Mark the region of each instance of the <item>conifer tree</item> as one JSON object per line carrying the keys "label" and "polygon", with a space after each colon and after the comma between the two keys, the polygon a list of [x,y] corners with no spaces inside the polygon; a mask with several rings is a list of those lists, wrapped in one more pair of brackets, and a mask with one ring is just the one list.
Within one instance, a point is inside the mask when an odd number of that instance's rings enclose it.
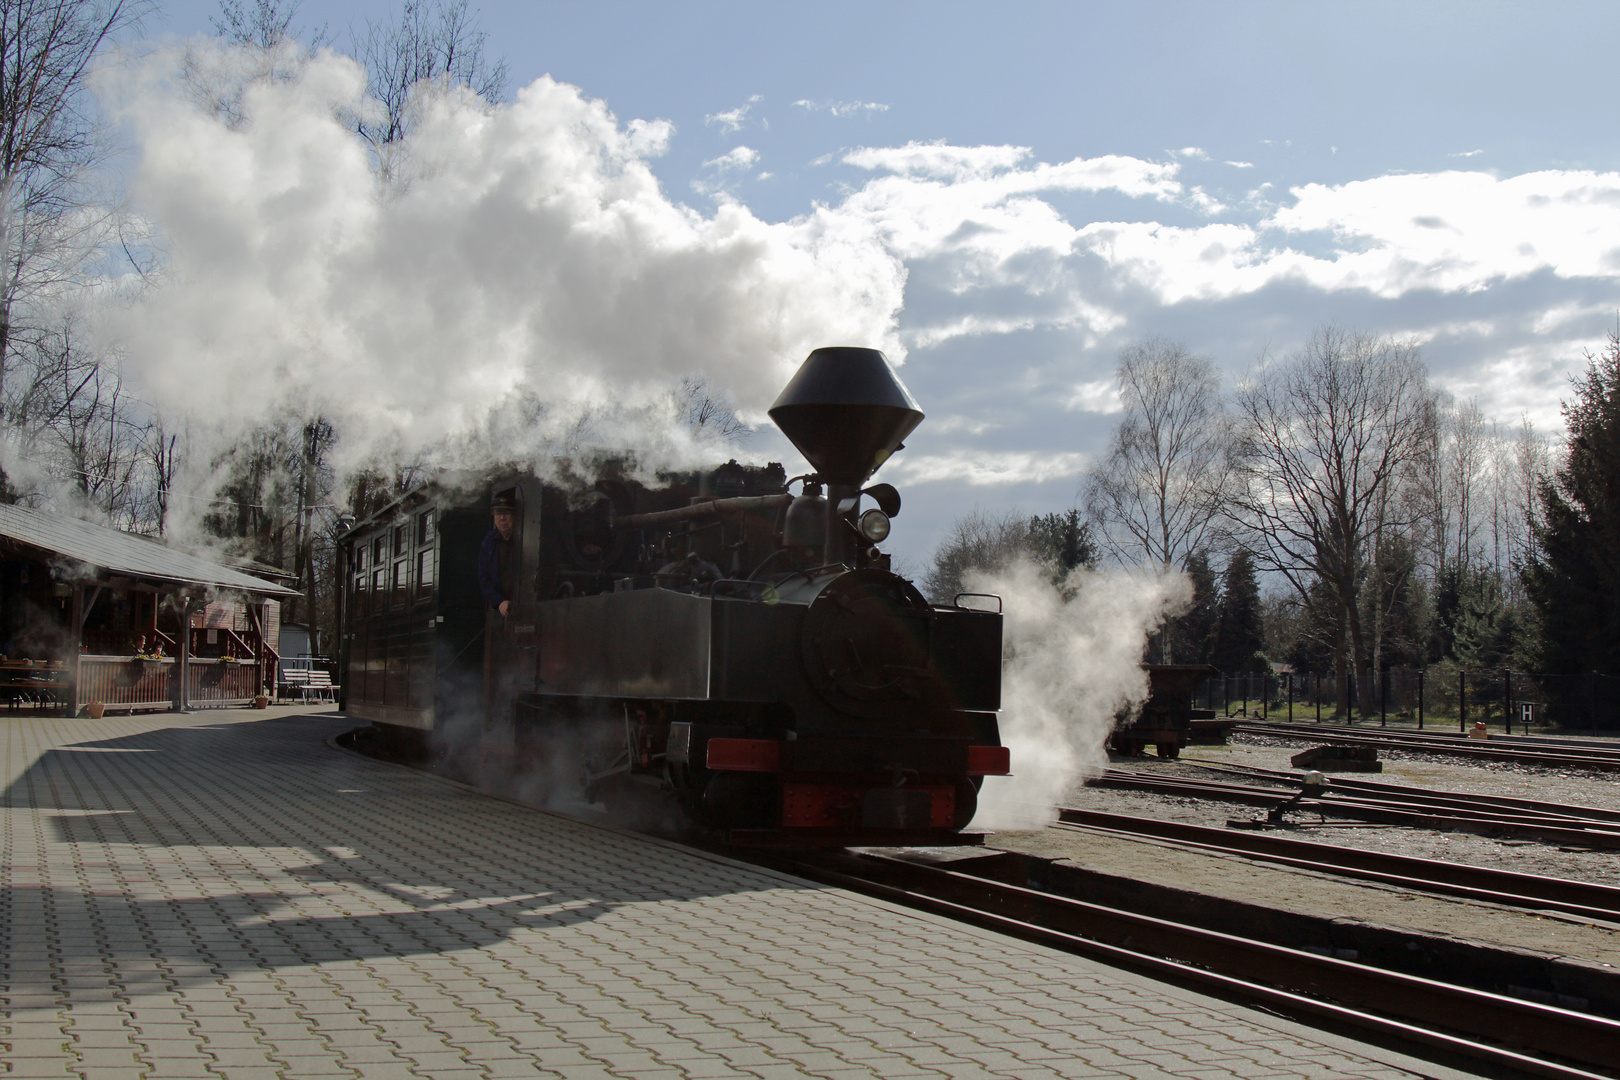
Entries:
{"label": "conifer tree", "polygon": [[1185,561],[1184,567],[1193,587],[1192,607],[1176,621],[1172,634],[1171,660],[1175,664],[1194,664],[1207,662],[1212,637],[1217,619],[1219,603],[1218,583],[1206,549],[1193,552]]}
{"label": "conifer tree", "polygon": [[1210,662],[1226,673],[1269,671],[1269,664],[1264,655],[1265,639],[1258,584],[1252,554],[1241,549],[1232,556],[1223,575],[1219,610],[1210,651]]}
{"label": "conifer tree", "polygon": [[1542,632],[1542,664],[1550,672],[1574,673],[1594,671],[1620,674],[1620,335],[1611,335],[1607,347],[1598,355],[1589,354],[1586,373],[1574,382],[1575,399],[1564,403],[1563,412],[1569,435],[1566,462],[1543,484],[1538,492],[1542,519],[1535,527],[1536,547],[1524,571],[1524,582]]}

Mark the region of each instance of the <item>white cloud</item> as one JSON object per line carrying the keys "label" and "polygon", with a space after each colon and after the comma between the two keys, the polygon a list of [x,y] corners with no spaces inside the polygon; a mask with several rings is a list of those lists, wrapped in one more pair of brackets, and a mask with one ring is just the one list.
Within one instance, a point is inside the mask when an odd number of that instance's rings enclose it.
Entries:
{"label": "white cloud", "polygon": [[1172,155],[1185,158],[1189,158],[1197,160],[1208,160],[1209,156],[1207,152],[1201,148],[1193,146],[1189,146],[1176,150],[1169,151]]}
{"label": "white cloud", "polygon": [[1599,320],[1614,316],[1616,306],[1612,303],[1585,303],[1572,302],[1555,305],[1541,312],[1530,325],[1535,334],[1548,334],[1574,324],[1588,326],[1597,325]]}
{"label": "white cloud", "polygon": [[1185,193],[1176,178],[1180,165],[1156,163],[1121,155],[1074,159],[1054,165],[1041,163],[1019,169],[1032,152],[1029,147],[1003,146],[958,147],[944,144],[912,142],[897,148],[859,148],[844,155],[844,163],[874,171],[886,171],[911,179],[951,182],[954,188],[970,182],[984,185],[973,193],[990,199],[1047,191],[1116,191],[1131,196],[1175,200]]}
{"label": "white cloud", "polygon": [[868,115],[888,111],[890,106],[886,104],[856,101],[848,102],[837,102],[833,101],[817,102],[805,98],[792,103],[797,107],[803,108],[810,112],[824,111],[835,117],[841,117],[864,114]]}
{"label": "white cloud", "polygon": [[1560,405],[1562,399],[1570,395],[1568,378],[1572,358],[1578,358],[1591,343],[1589,339],[1571,338],[1513,347],[1462,372],[1441,375],[1435,381],[1461,399],[1477,398],[1485,414],[1510,423],[1526,418],[1544,432],[1559,431],[1563,426]]}
{"label": "white cloud", "polygon": [[1248,169],[1254,167],[1254,163],[1245,161],[1233,160],[1228,160],[1223,164],[1240,169]]}
{"label": "white cloud", "polygon": [[942,482],[975,486],[996,486],[1057,480],[1079,475],[1087,466],[1090,456],[1076,452],[982,451],[960,449],[938,454],[907,453],[894,459],[881,470],[883,480],[914,485]]}
{"label": "white cloud", "polygon": [[930,416],[927,422],[929,434],[934,436],[946,434],[963,433],[976,437],[1000,426],[989,421],[962,415],[952,415],[943,417]]}
{"label": "white cloud", "polygon": [[1468,158],[1480,155],[1484,152],[1482,149],[1474,149],[1474,150],[1459,152],[1454,152],[1448,155],[1451,157]]}
{"label": "white cloud", "polygon": [[747,146],[739,146],[718,158],[704,162],[705,167],[716,169],[720,171],[728,171],[748,168],[754,165],[760,158],[759,152]]}
{"label": "white cloud", "polygon": [[659,157],[666,153],[674,131],[673,123],[663,120],[649,121],[634,119],[628,124],[626,133],[629,149],[635,156],[645,158]]}
{"label": "white cloud", "polygon": [[719,126],[723,135],[739,131],[746,121],[753,105],[763,100],[763,95],[756,94],[749,97],[744,104],[726,112],[705,115],[705,125]]}
{"label": "white cloud", "polygon": [[1116,382],[1112,379],[1104,379],[1077,384],[1065,407],[1070,411],[1109,415],[1122,412],[1124,407]]}
{"label": "white cloud", "polygon": [[1310,260],[1304,267],[1308,279],[1324,288],[1362,288],[1389,298],[1420,288],[1451,292],[1478,291],[1493,282],[1548,271],[1560,277],[1620,277],[1620,173],[1549,170],[1500,179],[1488,173],[1455,171],[1391,176],[1333,186],[1310,184],[1293,189],[1294,204],[1278,210],[1266,226],[1291,233],[1324,232],[1339,245],[1331,257]]}

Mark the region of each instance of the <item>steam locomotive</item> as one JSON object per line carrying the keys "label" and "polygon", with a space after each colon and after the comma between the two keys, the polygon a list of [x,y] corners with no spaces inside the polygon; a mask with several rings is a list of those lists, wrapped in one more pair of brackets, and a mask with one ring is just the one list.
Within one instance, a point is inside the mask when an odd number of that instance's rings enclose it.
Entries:
{"label": "steam locomotive", "polygon": [[[341,664],[345,709],[394,737],[420,739],[523,790],[575,794],[641,825],[675,811],[685,822],[738,843],[813,844],[949,842],[972,820],[983,776],[1007,774],[1010,760],[998,734],[1002,633],[998,599],[960,596],[950,605],[931,605],[879,549],[902,502],[892,485],[867,482],[924,417],[880,351],[825,347],[812,352],[768,413],[816,471],[789,479],[779,463],[754,468],[732,462],[704,474],[664,476],[661,487],[639,483],[609,461],[576,476],[564,462],[545,480],[526,473],[472,486],[451,476],[413,491],[346,533],[340,551],[345,583]],[[479,593],[478,548],[489,529],[491,503],[517,508],[507,576],[510,604],[504,618]]]}

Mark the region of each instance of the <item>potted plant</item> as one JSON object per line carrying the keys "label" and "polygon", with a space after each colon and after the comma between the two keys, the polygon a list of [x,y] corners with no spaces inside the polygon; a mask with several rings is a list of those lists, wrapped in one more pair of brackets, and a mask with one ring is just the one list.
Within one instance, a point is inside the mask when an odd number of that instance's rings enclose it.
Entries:
{"label": "potted plant", "polygon": [[86,716],[91,719],[102,719],[105,709],[105,703],[98,700],[86,702],[85,709]]}

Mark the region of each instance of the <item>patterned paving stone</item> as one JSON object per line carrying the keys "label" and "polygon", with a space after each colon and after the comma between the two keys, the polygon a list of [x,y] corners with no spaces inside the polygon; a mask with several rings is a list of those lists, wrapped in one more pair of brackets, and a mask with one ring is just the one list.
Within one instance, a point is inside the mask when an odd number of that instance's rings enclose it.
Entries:
{"label": "patterned paving stone", "polygon": [[1459,1075],[1087,962],[853,896],[479,795],[420,774],[330,749],[325,740],[352,725],[339,715],[278,710],[132,718],[0,720],[6,786],[0,847],[0,1057],[10,1077],[462,1077],[833,1077],[1184,1077],[1324,1076],[1362,1078]]}

